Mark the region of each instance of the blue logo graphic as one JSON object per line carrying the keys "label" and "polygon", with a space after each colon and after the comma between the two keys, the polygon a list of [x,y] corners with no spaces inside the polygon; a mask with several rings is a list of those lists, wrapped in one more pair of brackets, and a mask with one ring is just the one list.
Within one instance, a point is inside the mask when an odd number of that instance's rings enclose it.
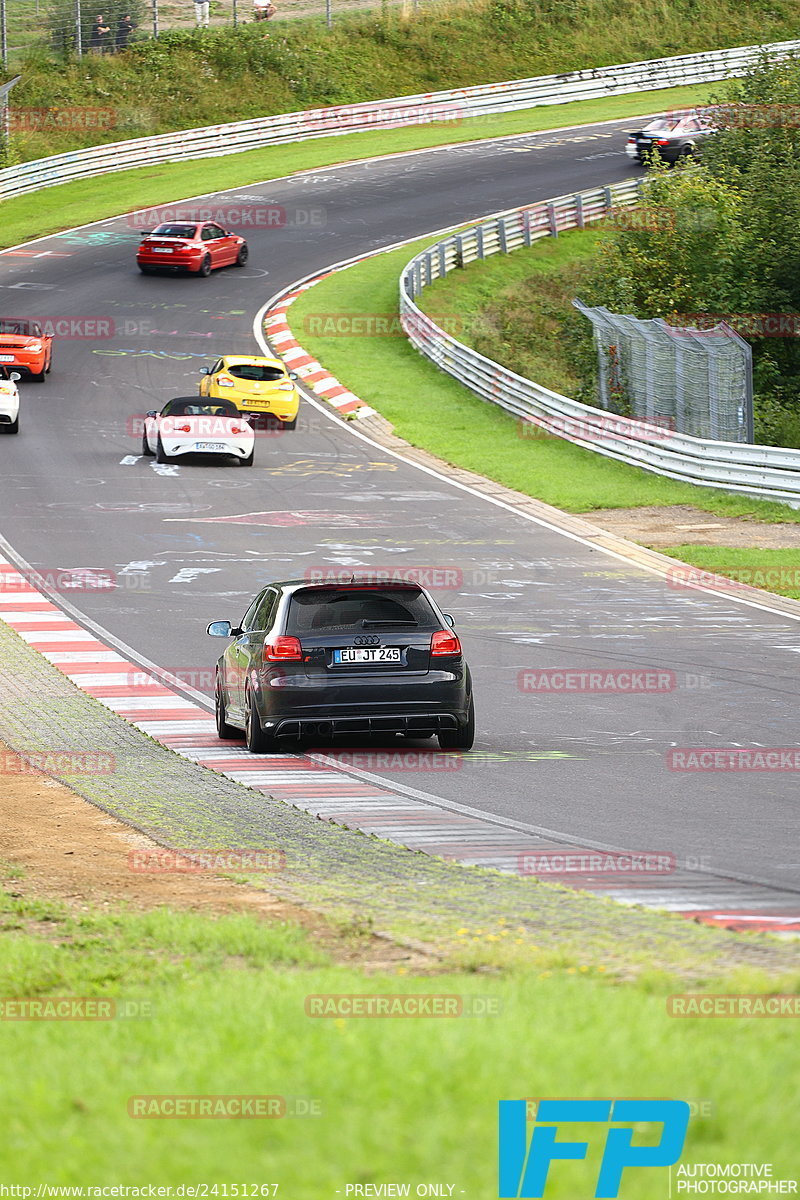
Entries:
{"label": "blue logo graphic", "polygon": [[534,1128],[529,1144],[527,1136],[527,1102],[523,1100],[499,1101],[499,1196],[500,1200],[543,1197],[551,1162],[585,1159],[589,1143],[581,1141],[555,1140],[559,1125],[567,1123],[633,1124],[643,1122],[661,1123],[663,1127],[660,1141],[654,1146],[632,1145],[634,1129],[630,1128],[612,1128],[608,1130],[594,1197],[604,1199],[617,1197],[625,1167],[669,1167],[679,1159],[683,1149],[690,1115],[690,1106],[683,1100],[542,1100],[538,1102]]}

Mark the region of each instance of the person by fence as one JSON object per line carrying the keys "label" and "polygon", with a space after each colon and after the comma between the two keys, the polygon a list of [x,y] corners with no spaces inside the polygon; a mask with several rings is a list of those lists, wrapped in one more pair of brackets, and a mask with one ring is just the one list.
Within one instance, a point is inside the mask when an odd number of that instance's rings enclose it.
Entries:
{"label": "person by fence", "polygon": [[130,14],[126,13],[121,15],[117,25],[115,44],[116,52],[124,51],[129,45],[135,26]]}
{"label": "person by fence", "polygon": [[91,31],[89,43],[91,52],[95,54],[100,54],[107,53],[110,47],[111,35],[111,28],[105,23],[105,19],[102,14],[98,14],[95,19]]}
{"label": "person by fence", "polygon": [[209,0],[194,0],[195,18],[197,27],[207,28],[209,25]]}
{"label": "person by fence", "polygon": [[254,0],[254,19],[257,21],[269,19],[275,15],[277,11],[275,4],[270,0]]}

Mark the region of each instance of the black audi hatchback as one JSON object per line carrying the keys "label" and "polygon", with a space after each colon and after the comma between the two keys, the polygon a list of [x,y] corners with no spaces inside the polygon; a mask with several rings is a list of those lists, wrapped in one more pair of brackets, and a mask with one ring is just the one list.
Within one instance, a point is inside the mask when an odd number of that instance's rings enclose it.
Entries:
{"label": "black audi hatchback", "polygon": [[274,751],[289,740],[397,733],[415,739],[436,736],[442,749],[470,749],[474,739],[474,711],[471,676],[452,622],[423,587],[406,580],[387,582],[366,578],[343,583],[312,583],[296,580],[273,583],[257,594],[237,628],[225,620],[210,623],[208,634],[233,639],[216,664],[216,727],[221,739],[239,737],[243,729],[249,751],[256,753]]}

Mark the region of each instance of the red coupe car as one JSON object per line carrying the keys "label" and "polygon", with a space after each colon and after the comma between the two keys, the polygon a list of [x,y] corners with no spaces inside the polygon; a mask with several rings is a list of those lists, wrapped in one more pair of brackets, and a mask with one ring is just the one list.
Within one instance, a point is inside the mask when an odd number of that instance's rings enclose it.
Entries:
{"label": "red coupe car", "polygon": [[161,223],[152,232],[144,234],[137,252],[137,265],[145,275],[160,270],[186,271],[208,276],[213,269],[231,265],[244,266],[248,257],[248,245],[243,237],[229,233],[213,222]]}

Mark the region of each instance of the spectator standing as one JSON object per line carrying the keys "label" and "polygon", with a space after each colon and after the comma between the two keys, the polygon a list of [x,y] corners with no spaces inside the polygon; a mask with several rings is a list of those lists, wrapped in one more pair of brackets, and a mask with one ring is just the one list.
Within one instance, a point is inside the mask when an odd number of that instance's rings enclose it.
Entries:
{"label": "spectator standing", "polygon": [[195,16],[197,26],[207,28],[209,25],[209,0],[194,0]]}
{"label": "spectator standing", "polygon": [[277,10],[272,0],[254,0],[254,18],[256,21],[268,19],[274,16]]}
{"label": "spectator standing", "polygon": [[96,16],[90,35],[90,49],[92,53],[99,54],[106,53],[110,45],[110,39],[111,31],[110,27],[106,25],[104,16],[100,14]]}
{"label": "spectator standing", "polygon": [[120,18],[117,25],[115,44],[117,52],[124,51],[128,46],[135,26],[129,13],[125,13]]}

